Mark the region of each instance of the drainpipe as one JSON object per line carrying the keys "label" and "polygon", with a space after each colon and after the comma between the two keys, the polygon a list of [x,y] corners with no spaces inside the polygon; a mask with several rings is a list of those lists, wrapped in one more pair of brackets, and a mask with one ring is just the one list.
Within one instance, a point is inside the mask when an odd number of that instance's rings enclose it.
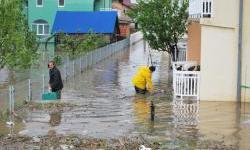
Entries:
{"label": "drainpipe", "polygon": [[237,70],[237,102],[241,102],[241,80],[242,82],[241,74],[242,76],[241,72],[242,64],[241,58],[242,60],[242,39],[243,17],[243,0],[239,0],[239,25],[238,42],[238,53]]}

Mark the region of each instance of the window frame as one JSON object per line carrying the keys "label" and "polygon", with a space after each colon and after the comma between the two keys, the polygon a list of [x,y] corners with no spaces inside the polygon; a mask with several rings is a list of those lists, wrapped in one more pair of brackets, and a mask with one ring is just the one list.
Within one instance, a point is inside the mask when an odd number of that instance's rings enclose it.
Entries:
{"label": "window frame", "polygon": [[60,5],[60,0],[58,0],[58,7],[60,8],[65,7],[65,0],[63,0],[63,5]]}
{"label": "window frame", "polygon": [[36,0],[36,7],[43,7],[43,1],[44,0],[41,0],[42,5],[41,3],[41,5],[38,5],[38,1],[40,0]]}
{"label": "window frame", "polygon": [[[49,30],[49,24],[47,23],[48,24],[44,23],[33,23],[32,26],[32,30],[34,25],[35,27],[34,28],[36,31],[35,30],[36,34],[36,35],[40,36],[49,35],[50,33],[49,32],[50,28]],[[48,33],[45,33],[46,30],[45,29],[46,27],[44,26],[48,26]],[[41,27],[42,31],[41,33],[39,29],[40,29],[41,26],[42,28]]]}

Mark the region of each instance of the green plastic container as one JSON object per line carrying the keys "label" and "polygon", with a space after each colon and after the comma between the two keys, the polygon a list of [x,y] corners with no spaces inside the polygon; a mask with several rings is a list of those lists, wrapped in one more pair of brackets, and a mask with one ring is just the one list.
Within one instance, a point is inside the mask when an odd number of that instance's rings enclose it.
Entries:
{"label": "green plastic container", "polygon": [[57,100],[58,98],[58,94],[55,92],[46,92],[42,94],[42,100]]}

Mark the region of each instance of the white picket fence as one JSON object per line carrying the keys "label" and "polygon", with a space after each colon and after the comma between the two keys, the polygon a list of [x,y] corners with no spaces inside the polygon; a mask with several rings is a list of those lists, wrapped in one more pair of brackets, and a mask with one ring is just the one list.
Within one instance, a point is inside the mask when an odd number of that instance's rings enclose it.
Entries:
{"label": "white picket fence", "polygon": [[173,83],[174,97],[177,98],[183,99],[185,97],[194,97],[198,100],[199,100],[199,96],[200,80],[200,72],[198,71],[178,71],[174,70],[173,73]]}

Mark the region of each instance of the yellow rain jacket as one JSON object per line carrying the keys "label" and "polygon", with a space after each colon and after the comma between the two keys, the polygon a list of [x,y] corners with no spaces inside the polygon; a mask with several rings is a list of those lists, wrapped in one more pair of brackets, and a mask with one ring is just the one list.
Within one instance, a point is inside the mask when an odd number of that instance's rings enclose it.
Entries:
{"label": "yellow rain jacket", "polygon": [[150,69],[148,68],[150,67],[144,66],[142,67],[140,67],[137,72],[135,76],[133,77],[132,82],[134,85],[135,86],[141,89],[145,89],[145,87],[148,91],[152,91],[153,89],[152,78],[151,80],[152,73]]}

